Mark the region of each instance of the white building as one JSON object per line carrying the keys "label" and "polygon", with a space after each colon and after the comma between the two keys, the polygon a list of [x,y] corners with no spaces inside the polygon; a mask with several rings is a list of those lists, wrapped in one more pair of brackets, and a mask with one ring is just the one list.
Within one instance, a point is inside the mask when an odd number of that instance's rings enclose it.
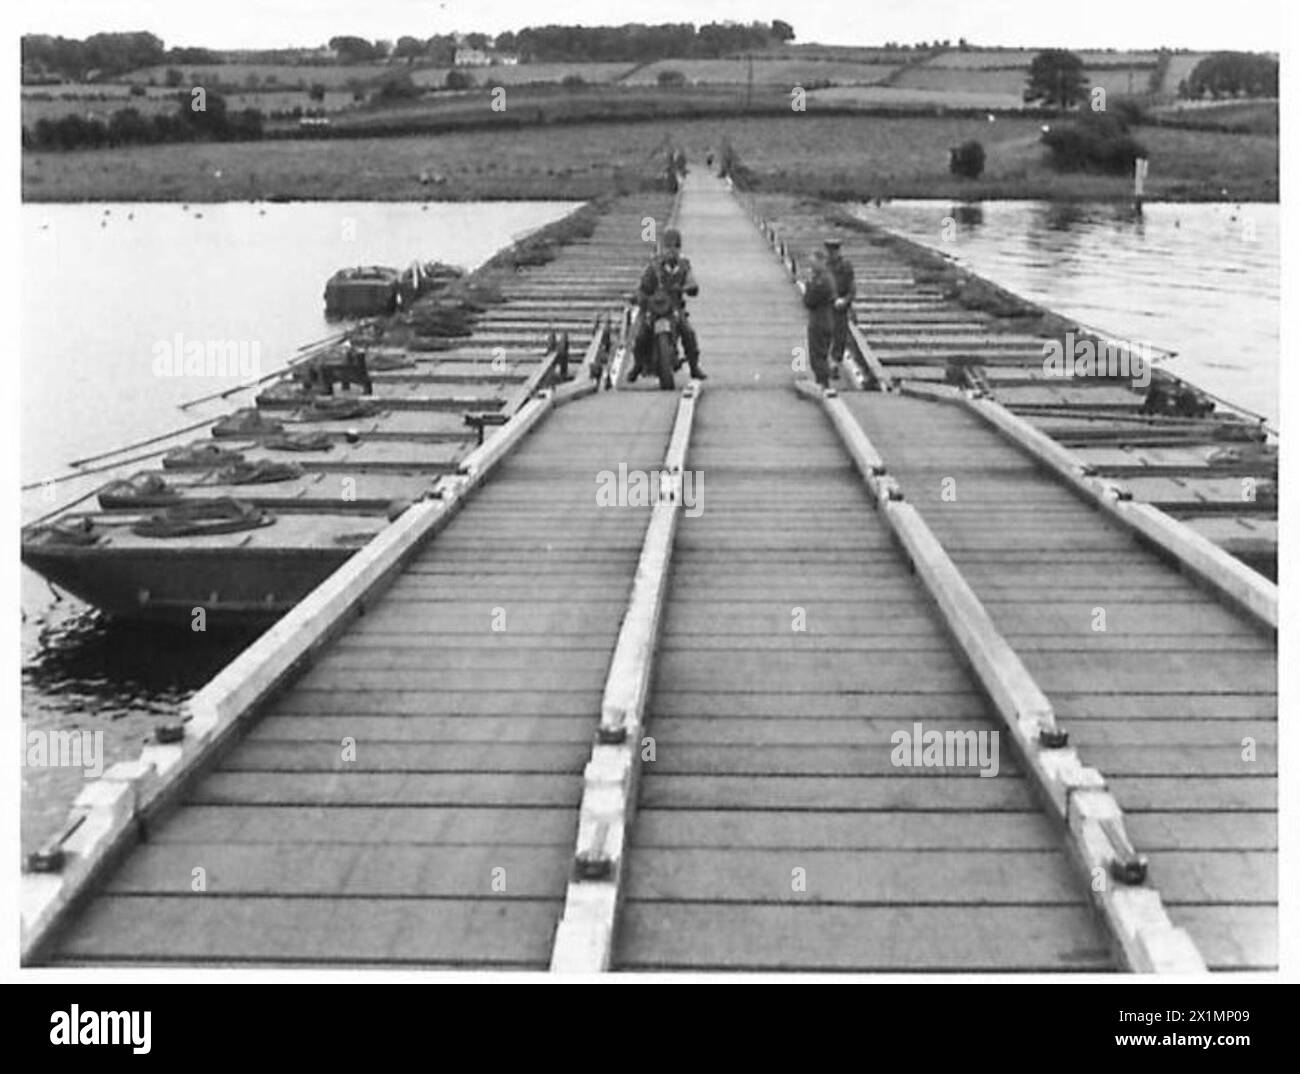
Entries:
{"label": "white building", "polygon": [[454,52],[454,67],[475,67],[488,66],[491,61],[489,55],[484,50],[459,46]]}

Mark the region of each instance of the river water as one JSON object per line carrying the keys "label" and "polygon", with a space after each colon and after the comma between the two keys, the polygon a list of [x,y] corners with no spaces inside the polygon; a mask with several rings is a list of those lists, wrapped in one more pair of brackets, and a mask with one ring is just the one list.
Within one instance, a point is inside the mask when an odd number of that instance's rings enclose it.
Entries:
{"label": "river water", "polygon": [[1139,215],[1129,205],[1011,201],[958,204],[944,200],[897,200],[878,206],[857,206],[857,214],[954,257],[959,263],[1019,294],[1116,337],[1177,351],[1164,367],[1212,393],[1277,422],[1280,295],[1279,205],[1254,203],[1147,203]]}
{"label": "river water", "polygon": [[[324,319],[323,284],[340,266],[440,260],[472,268],[514,239],[567,213],[576,203],[530,202],[430,204],[339,203],[110,204],[22,206],[21,472],[24,485],[64,474],[69,463],[245,405],[248,394],[183,412],[177,404],[251,378],[234,363],[225,377],[161,376],[154,367],[159,348],[181,341],[230,341],[267,373],[294,356],[296,348],[339,330]],[[104,764],[136,755],[143,739],[253,638],[226,637],[108,624],[99,614],[67,595],[58,601],[43,581],[25,568],[21,574],[23,731],[103,730]],[[81,767],[23,767],[22,844],[27,850],[55,829],[86,776]],[[97,487],[115,472],[24,491],[21,517],[28,522]],[[154,464],[153,460],[127,467],[125,473]]]}

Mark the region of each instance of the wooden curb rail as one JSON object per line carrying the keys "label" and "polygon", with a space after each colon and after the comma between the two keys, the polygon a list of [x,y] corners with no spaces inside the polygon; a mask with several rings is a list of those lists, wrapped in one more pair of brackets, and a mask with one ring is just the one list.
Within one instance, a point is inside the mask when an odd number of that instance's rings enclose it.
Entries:
{"label": "wooden curb rail", "polygon": [[648,523],[627,607],[608,670],[601,711],[590,760],[586,766],[573,871],[567,887],[564,910],[554,938],[551,971],[563,973],[602,973],[610,967],[623,889],[626,837],[635,813],[643,723],[669,578],[673,545],[682,503],[683,475],[701,383],[692,381],[682,393],[662,472],[671,478],[669,489],[662,487]]}
{"label": "wooden curb rail", "polygon": [[[861,328],[853,319],[848,324],[850,341],[858,353],[862,363],[882,392],[896,392],[897,387],[883,364],[875,354]],[[777,226],[759,213],[751,202],[749,209],[752,219],[781,261],[784,268],[792,280],[797,280],[798,262],[781,237]],[[866,387],[854,368],[852,372],[859,389]]]}
{"label": "wooden curb rail", "polygon": [[1187,572],[1249,615],[1261,628],[1278,630],[1278,593],[1277,586],[1198,532],[1150,504],[1133,501],[1129,492],[1119,483],[1095,476],[1093,469],[1068,450],[992,398],[975,397],[955,388],[919,386],[904,387],[903,394],[964,407],[1060,478],[1075,491],[1176,561]]}
{"label": "wooden curb rail", "polygon": [[1127,969],[1147,973],[1206,973],[1206,964],[1187,932],[1171,923],[1158,892],[1146,884],[1146,861],[1137,854],[1125,830],[1122,812],[1097,769],[1084,766],[1056,719],[1050,703],[915,507],[905,501],[898,483],[886,473],[884,462],[855,418],[834,390],[822,391],[805,381],[795,384],[801,394],[820,401],[895,536],[938,607],[946,625],[1008,732],[1040,798],[1066,833],[1070,853]]}

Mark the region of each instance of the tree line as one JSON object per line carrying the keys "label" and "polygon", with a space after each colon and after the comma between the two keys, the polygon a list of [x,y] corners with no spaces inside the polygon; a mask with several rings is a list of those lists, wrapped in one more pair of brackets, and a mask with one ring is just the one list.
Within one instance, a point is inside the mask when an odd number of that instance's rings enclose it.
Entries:
{"label": "tree line", "polygon": [[402,35],[395,43],[341,35],[328,41],[341,63],[373,62],[388,59],[423,59],[439,65],[450,65],[459,46],[516,55],[524,62],[618,62],[643,63],[676,58],[717,58],[741,52],[763,50],[795,39],[794,27],[780,19],[769,22],[736,23],[680,24],[600,26],[550,25],[503,32],[493,37],[486,34],[438,35],[425,39]]}
{"label": "tree line", "polygon": [[190,95],[184,93],[176,111],[149,116],[132,107],[117,110],[106,120],[85,117],[76,113],[53,119],[41,119],[30,129],[24,126],[22,132],[23,148],[64,150],[203,141],[236,141],[261,139],[263,132],[263,115],[258,109],[229,110],[225,99],[218,94],[207,93],[204,110],[195,110]]}
{"label": "tree line", "polygon": [[1245,96],[1254,97],[1278,97],[1279,67],[1278,59],[1265,55],[1236,52],[1217,52],[1201,60],[1179,87],[1179,95],[1186,98],[1202,98],[1208,96],[1214,98]]}
{"label": "tree line", "polygon": [[[630,62],[645,63],[665,59],[690,58],[719,58],[738,53],[762,50],[791,41],[796,36],[793,27],[781,19],[769,23],[713,23],[697,26],[689,23],[653,25],[634,24],[589,27],[556,25],[526,28],[513,35],[509,44],[523,60],[538,62]],[[503,49],[499,35],[495,48]]]}
{"label": "tree line", "polygon": [[154,34],[146,32],[94,34],[84,40],[39,34],[25,35],[21,38],[20,56],[25,71],[40,72],[74,81],[85,81],[92,73],[102,79],[115,77],[141,68],[163,63],[205,64],[222,62],[218,54],[204,48],[165,48],[163,41]]}
{"label": "tree line", "polygon": [[[780,19],[770,22],[731,23],[594,26],[545,25],[491,35],[480,33],[435,35],[427,38],[403,36],[396,41],[372,40],[353,35],[337,35],[327,42],[340,65],[402,59],[451,66],[458,46],[514,54],[524,62],[614,62],[643,63],[676,58],[718,58],[737,53],[761,50],[794,40],[794,27]],[[149,32],[95,34],[83,40],[35,34],[22,37],[21,57],[25,72],[84,82],[92,74],[103,80],[162,63],[198,65],[221,64],[228,57],[206,48],[165,48],[163,40]],[[276,50],[278,55],[304,57],[306,50]]]}

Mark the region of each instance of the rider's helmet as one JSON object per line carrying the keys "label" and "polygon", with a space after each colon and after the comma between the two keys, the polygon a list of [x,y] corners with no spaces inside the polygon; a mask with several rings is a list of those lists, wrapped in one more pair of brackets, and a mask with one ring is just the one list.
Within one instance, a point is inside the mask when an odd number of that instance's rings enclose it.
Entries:
{"label": "rider's helmet", "polygon": [[682,243],[681,234],[679,230],[675,228],[668,228],[663,232],[662,241],[663,248],[666,250],[680,251]]}

